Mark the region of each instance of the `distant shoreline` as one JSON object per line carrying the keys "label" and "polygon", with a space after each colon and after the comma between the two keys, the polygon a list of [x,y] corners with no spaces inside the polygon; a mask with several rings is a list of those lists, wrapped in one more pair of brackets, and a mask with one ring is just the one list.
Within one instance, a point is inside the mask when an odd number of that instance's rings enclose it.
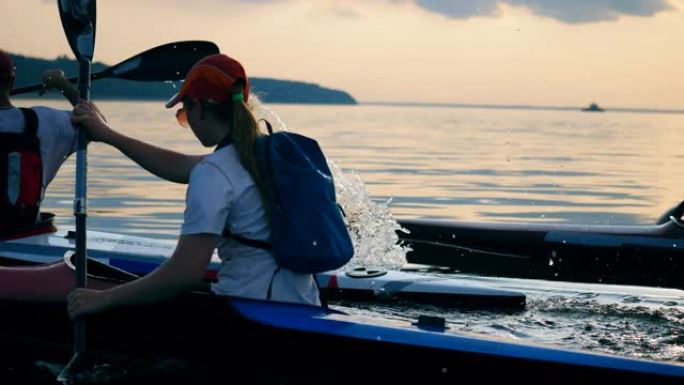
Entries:
{"label": "distant shoreline", "polygon": [[[164,105],[169,98],[161,98],[152,96],[148,97],[143,96],[141,97],[111,96],[92,96],[93,101],[114,101],[137,102],[158,102]],[[270,104],[281,104],[304,105],[328,105],[351,106],[356,106],[361,103],[326,102],[328,101],[312,102],[282,101],[272,101],[268,100],[264,101],[261,97],[259,98],[263,103]],[[25,94],[12,96],[12,99],[21,100],[65,100],[63,96],[53,93],[47,93],[41,97],[36,94]],[[172,95],[170,92],[169,97]]]}
{"label": "distant shoreline", "polygon": [[[264,103],[313,104],[343,104],[354,105],[358,102],[346,91],[326,87],[315,83],[262,77],[251,77],[251,89]],[[91,84],[91,97],[96,100],[157,100],[166,101],[175,91],[180,83],[156,82],[139,82],[119,79],[103,78]],[[20,55],[13,55],[13,59],[16,66],[16,87],[30,85],[39,81],[37,77],[48,69],[61,68],[78,68],[77,63],[65,57],[61,57],[51,60],[28,57]],[[108,66],[102,63],[97,62],[92,65],[92,73],[105,70]],[[52,94],[52,98],[60,98],[58,94]],[[67,77],[76,74],[67,73]]]}

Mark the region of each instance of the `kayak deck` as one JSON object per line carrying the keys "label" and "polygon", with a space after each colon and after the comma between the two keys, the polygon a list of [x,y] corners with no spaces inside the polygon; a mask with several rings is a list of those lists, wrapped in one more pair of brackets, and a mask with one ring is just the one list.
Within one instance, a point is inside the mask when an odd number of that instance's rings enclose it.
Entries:
{"label": "kayak deck", "polygon": [[[316,274],[317,282],[324,295],[332,300],[386,301],[403,300],[415,303],[425,303],[448,308],[521,310],[525,308],[526,298],[523,293],[510,290],[499,289],[460,280],[424,274],[395,271],[375,270],[375,274],[365,274],[373,269],[356,268],[345,271],[340,270]],[[104,232],[88,231],[88,254],[93,263],[97,262],[138,275],[147,274],[171,256],[175,245],[171,242]],[[49,263],[62,260],[64,255],[74,249],[75,240],[71,231],[59,231],[51,234],[44,234],[4,242],[0,242],[0,266],[22,263]],[[205,278],[209,281],[213,281],[220,266],[219,258],[214,254]]]}

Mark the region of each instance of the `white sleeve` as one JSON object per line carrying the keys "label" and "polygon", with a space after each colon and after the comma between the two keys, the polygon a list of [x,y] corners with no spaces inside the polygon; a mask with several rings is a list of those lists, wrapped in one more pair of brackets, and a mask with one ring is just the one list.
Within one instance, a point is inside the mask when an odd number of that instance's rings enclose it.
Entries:
{"label": "white sleeve", "polygon": [[201,162],[192,170],[186,194],[186,207],[184,215],[184,220],[181,230],[181,235],[203,234],[201,233],[221,235],[224,230],[228,216],[232,207],[235,194],[234,189],[227,176],[217,167],[209,162]]}
{"label": "white sleeve", "polygon": [[63,115],[66,119],[61,126],[60,134],[61,142],[64,143],[65,152],[66,152],[65,158],[77,151],[77,140],[76,129],[71,122],[72,113],[69,111],[62,111],[65,113]]}
{"label": "white sleeve", "polygon": [[47,107],[33,107],[39,118],[38,134],[41,142],[41,155],[43,159],[44,169],[44,184],[47,185],[54,177],[58,171],[64,160],[76,150],[76,135],[75,130],[71,122],[71,113],[67,111],[58,110]]}

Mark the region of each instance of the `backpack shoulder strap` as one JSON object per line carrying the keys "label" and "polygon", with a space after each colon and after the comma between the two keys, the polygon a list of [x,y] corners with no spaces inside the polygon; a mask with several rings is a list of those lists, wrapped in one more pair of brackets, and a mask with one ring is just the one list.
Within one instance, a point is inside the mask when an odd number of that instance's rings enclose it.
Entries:
{"label": "backpack shoulder strap", "polygon": [[38,120],[37,115],[35,111],[29,108],[19,108],[22,113],[25,121],[25,126],[24,135],[31,137],[37,137]]}
{"label": "backpack shoulder strap", "polygon": [[[222,232],[222,236],[226,238],[230,238],[244,245],[251,247],[263,249],[268,251],[272,251],[272,246],[270,242],[265,241],[249,239],[236,234],[232,234],[227,226]],[[265,138],[266,141],[269,141],[270,137],[273,133],[271,124],[265,119],[261,119],[258,121],[264,121],[266,125],[269,134]]]}
{"label": "backpack shoulder strap", "polygon": [[258,123],[259,122],[263,121],[266,125],[269,136],[273,134],[273,130],[272,126],[269,121],[266,121],[268,120],[261,118],[263,119],[259,119]]}
{"label": "backpack shoulder strap", "polygon": [[249,239],[241,236],[237,235],[231,233],[228,228],[225,228],[222,234],[223,237],[230,238],[244,245],[256,248],[264,249],[270,251],[272,250],[272,246],[269,242],[258,240]]}

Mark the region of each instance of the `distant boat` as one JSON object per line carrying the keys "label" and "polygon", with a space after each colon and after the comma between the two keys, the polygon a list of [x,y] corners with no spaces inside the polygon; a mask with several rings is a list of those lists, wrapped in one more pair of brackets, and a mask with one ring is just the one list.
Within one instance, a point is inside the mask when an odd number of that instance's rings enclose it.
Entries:
{"label": "distant boat", "polygon": [[583,108],[582,111],[589,112],[604,112],[605,110],[603,108],[599,107],[597,103],[591,103],[589,107]]}

